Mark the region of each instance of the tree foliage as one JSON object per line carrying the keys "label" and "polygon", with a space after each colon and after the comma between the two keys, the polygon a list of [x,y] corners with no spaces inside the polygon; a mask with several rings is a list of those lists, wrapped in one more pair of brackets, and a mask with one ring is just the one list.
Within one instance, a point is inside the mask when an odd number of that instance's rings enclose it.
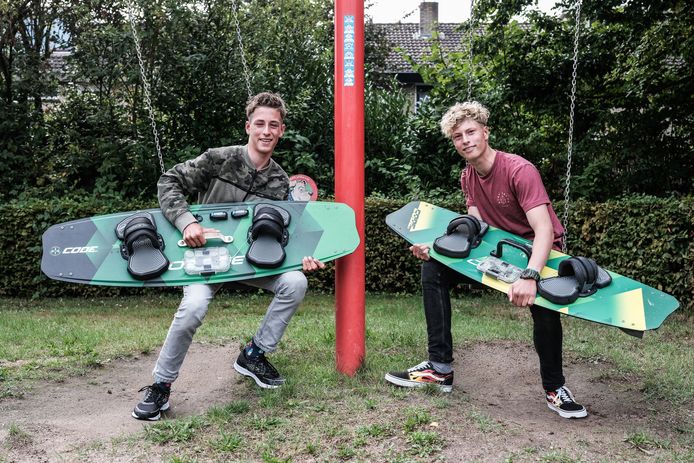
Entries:
{"label": "tree foliage", "polygon": [[[669,194],[693,192],[694,163],[692,159],[694,110],[693,39],[694,10],[688,1],[583,1],[581,14],[572,170],[573,194],[599,201],[627,193]],[[491,110],[492,140],[495,148],[524,155],[538,166],[552,195],[558,198],[563,188],[566,165],[576,1],[560,2],[561,16],[549,15],[530,8],[531,1],[501,1],[481,0],[476,2],[475,23],[464,27],[482,27],[483,33],[476,35],[473,47],[473,98],[485,103]],[[429,104],[440,115],[447,106],[466,97],[469,71],[467,52],[445,54],[435,46],[432,54],[416,68],[433,87]],[[450,166],[460,163],[454,156]]]}
{"label": "tree foliage", "polygon": [[[570,222],[577,230],[569,236],[569,246],[575,254],[588,256],[600,263],[609,263],[609,269],[639,280],[673,295],[680,301],[684,312],[694,315],[694,269],[690,264],[694,256],[694,243],[691,239],[694,229],[694,198],[659,198],[638,195],[595,205],[579,200],[571,210]],[[128,199],[108,197],[86,197],[82,195],[70,195],[60,198],[29,198],[0,204],[0,258],[5,264],[5,276],[0,282],[0,296],[77,296],[88,297],[172,290],[168,288],[125,288],[72,284],[51,280],[41,274],[38,263],[41,257],[41,233],[51,224],[118,210],[139,210],[156,206],[156,199]],[[408,253],[403,251],[402,240],[396,239],[384,221],[387,214],[403,206],[407,200],[368,198],[365,203],[366,251],[366,283],[368,292],[411,293],[420,289],[420,264]],[[334,287],[334,266],[330,265],[326,270],[309,275],[311,291],[332,291]],[[439,201],[440,206],[463,212],[462,203],[453,198]]]}
{"label": "tree foliage", "polygon": [[[7,198],[30,195],[60,195],[71,191],[127,197],[153,198],[159,170],[129,19],[134,16],[166,166],[195,156],[209,147],[246,142],[243,126],[247,90],[234,17],[228,0],[131,0],[103,0],[0,0],[0,160],[8,173],[0,181],[0,196]],[[465,99],[470,75],[474,96],[492,109],[492,147],[524,155],[539,167],[553,198],[561,195],[566,164],[575,0],[562,0],[554,16],[537,11],[532,0],[477,0],[474,21],[460,26],[475,28],[473,67],[468,64],[468,50],[446,54],[433,42],[432,54],[416,67],[432,89],[429,99],[412,114],[405,97],[388,77],[378,73],[386,53],[384,40],[367,22],[366,143],[366,186],[369,195],[442,197],[456,190],[461,160],[437,127],[440,116],[451,103]],[[584,0],[582,10],[572,176],[572,194],[599,201],[626,193],[687,194],[693,193],[692,128],[694,122],[693,7],[683,0]],[[284,95],[289,106],[288,129],[275,155],[288,172],[305,173],[316,179],[323,193],[331,193],[333,182],[333,2],[329,0],[238,0],[238,15],[252,91],[277,91]],[[56,49],[66,47],[72,52],[59,76],[49,64]],[[60,104],[45,100],[58,93]]]}

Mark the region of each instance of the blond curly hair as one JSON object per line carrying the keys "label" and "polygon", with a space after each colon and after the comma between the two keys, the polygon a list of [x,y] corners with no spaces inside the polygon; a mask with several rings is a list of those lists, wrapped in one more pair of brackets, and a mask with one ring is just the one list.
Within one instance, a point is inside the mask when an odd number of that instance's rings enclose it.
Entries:
{"label": "blond curly hair", "polygon": [[447,138],[451,138],[452,134],[456,127],[466,119],[471,119],[485,126],[487,125],[489,114],[489,110],[480,103],[476,101],[457,103],[448,109],[448,110],[443,116],[440,122],[441,131]]}

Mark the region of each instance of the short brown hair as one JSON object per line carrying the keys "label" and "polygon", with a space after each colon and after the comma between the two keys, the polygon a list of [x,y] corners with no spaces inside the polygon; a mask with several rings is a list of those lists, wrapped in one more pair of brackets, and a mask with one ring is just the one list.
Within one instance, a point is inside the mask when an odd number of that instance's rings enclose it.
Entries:
{"label": "short brown hair", "polygon": [[478,102],[474,101],[458,103],[449,108],[442,118],[440,122],[441,131],[446,137],[450,138],[456,127],[466,119],[471,119],[485,126],[487,125],[489,114],[488,109]]}
{"label": "short brown hair", "polygon": [[280,95],[276,93],[266,92],[262,92],[250,98],[247,103],[246,110],[246,114],[249,121],[253,112],[259,107],[267,107],[279,110],[283,121],[286,117],[287,111],[285,103]]}

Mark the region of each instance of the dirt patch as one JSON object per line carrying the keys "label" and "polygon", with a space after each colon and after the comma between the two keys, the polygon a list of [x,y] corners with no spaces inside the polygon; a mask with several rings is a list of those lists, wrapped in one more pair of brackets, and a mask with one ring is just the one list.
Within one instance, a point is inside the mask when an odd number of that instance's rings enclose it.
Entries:
{"label": "dirt patch", "polygon": [[[564,419],[549,410],[545,403],[539,375],[539,359],[530,345],[518,343],[501,342],[473,346],[457,353],[455,385],[464,393],[461,413],[452,414],[452,432],[447,432],[448,444],[443,453],[449,461],[499,462],[512,455],[512,461],[545,461],[541,455],[554,455],[557,461],[648,461],[648,457],[657,458],[658,449],[638,448],[624,440],[638,432],[665,440],[672,440],[673,416],[662,412],[668,408],[666,404],[649,401],[641,391],[642,386],[639,381],[621,376],[614,376],[612,366],[603,362],[567,361],[565,356],[565,375],[567,383],[579,402],[585,405],[590,415],[584,419]],[[571,455],[571,460],[562,459],[562,455]],[[463,460],[457,460],[461,454],[466,456]],[[470,426],[478,429],[470,433]]]}
{"label": "dirt patch", "polygon": [[[6,442],[9,437],[9,427],[14,424],[28,435],[17,445],[13,445],[7,457],[9,461],[79,461],[82,449],[108,443],[103,449],[109,456],[99,461],[128,461],[128,453],[136,460],[140,452],[135,448],[116,458],[120,452],[111,448],[121,438],[140,432],[147,423],[133,419],[130,414],[140,395],[138,388],[152,383],[150,374],[156,360],[156,355],[146,355],[116,361],[85,376],[72,378],[60,383],[50,383],[36,387],[34,392],[23,398],[0,401],[0,442]],[[175,400],[166,415],[172,418],[201,414],[214,405],[220,405],[233,400],[232,389],[238,386],[239,377],[231,369],[237,347],[211,346],[193,343],[184,363],[179,380],[175,383]],[[150,454],[154,462],[156,457]]]}
{"label": "dirt patch", "polygon": [[[584,420],[565,420],[550,411],[545,405],[539,378],[537,357],[531,346],[521,343],[499,342],[473,345],[457,351],[455,387],[446,409],[435,412],[438,422],[433,429],[443,437],[444,443],[438,456],[440,460],[452,462],[469,461],[487,462],[510,461],[668,461],[666,450],[649,448],[639,449],[624,440],[637,431],[675,443],[676,431],[666,405],[649,401],[643,394],[638,380],[614,376],[612,366],[602,362],[568,361],[565,370],[568,385],[591,414]],[[61,383],[47,383],[22,399],[0,400],[0,461],[34,462],[73,461],[153,461],[168,460],[167,447],[148,444],[140,438],[130,439],[140,433],[147,424],[131,418],[130,413],[140,395],[136,389],[149,383],[155,354],[116,361],[83,377],[71,378]],[[236,347],[204,345],[193,343],[179,380],[175,385],[175,399],[166,417],[180,417],[204,414],[209,407],[228,403],[241,395],[247,395],[247,387],[231,367]],[[393,435],[389,441],[375,442],[376,446],[403,448],[403,436]],[[13,423],[22,432],[12,436],[10,428]],[[302,461],[302,455],[295,455],[292,461]]]}

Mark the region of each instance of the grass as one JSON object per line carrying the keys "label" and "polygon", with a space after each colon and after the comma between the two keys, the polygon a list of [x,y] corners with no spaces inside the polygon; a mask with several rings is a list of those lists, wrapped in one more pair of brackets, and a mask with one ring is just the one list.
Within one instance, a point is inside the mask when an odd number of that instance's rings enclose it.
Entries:
{"label": "grass", "polygon": [[407,440],[410,445],[413,454],[422,457],[426,457],[435,454],[441,450],[443,444],[443,440],[437,432],[431,431],[414,431],[408,435]]}
{"label": "grass", "polygon": [[[356,376],[347,378],[334,370],[334,299],[330,296],[310,294],[292,321],[278,351],[271,357],[288,381],[280,390],[260,390],[249,383],[235,399],[200,416],[159,422],[145,427],[143,437],[152,444],[170,447],[171,461],[394,461],[433,461],[451,442],[446,416],[451,408],[461,408],[466,426],[483,436],[503,433],[504,426],[466,402],[466,395],[442,394],[431,388],[417,391],[390,387],[383,382],[383,372],[416,364],[426,356],[426,331],[420,297],[371,295],[367,299],[367,358]],[[0,298],[0,398],[27,396],[38,383],[81,374],[117,359],[149,352],[161,346],[179,298],[174,294],[138,298],[25,300]],[[565,356],[583,361],[608,364],[604,378],[638,382],[648,397],[667,400],[674,407],[694,400],[694,356],[690,355],[694,337],[694,324],[682,316],[667,321],[665,327],[638,340],[613,329],[565,317]],[[532,325],[528,312],[509,307],[502,297],[493,294],[453,300],[454,338],[459,349],[466,344],[497,341],[530,342]],[[229,294],[218,295],[195,339],[199,341],[222,345],[240,344],[254,332],[270,300],[268,295]],[[626,438],[625,447],[671,452],[672,459],[681,458],[681,448],[638,431]],[[563,451],[533,456],[544,461],[581,461]],[[10,435],[16,447],[28,440],[17,427]],[[684,440],[692,435],[686,424],[681,426]]]}
{"label": "grass", "polygon": [[431,422],[431,417],[429,413],[426,409],[419,407],[411,407],[406,410],[405,414],[404,431],[408,433],[414,432],[419,426],[425,425]]}
{"label": "grass", "polygon": [[243,437],[237,433],[230,434],[223,431],[219,432],[219,438],[211,441],[212,448],[221,452],[228,453],[233,452],[240,447],[241,447],[244,441]]}
{"label": "grass", "polygon": [[465,414],[475,425],[481,432],[485,433],[489,433],[493,432],[497,433],[502,432],[502,426],[497,422],[485,414],[480,412],[473,409],[471,409]]}
{"label": "grass", "polygon": [[670,443],[652,436],[648,433],[644,431],[638,431],[628,436],[624,441],[629,443],[635,447],[643,450],[646,449],[665,449],[669,447]]}
{"label": "grass", "polygon": [[31,435],[16,424],[12,423],[8,429],[7,445],[12,448],[20,448],[30,444],[33,440]]}
{"label": "grass", "polygon": [[201,417],[193,417],[188,419],[170,420],[159,421],[151,426],[145,427],[145,436],[151,441],[158,444],[175,442],[177,443],[190,441],[194,438],[196,431],[208,425]]}
{"label": "grass", "polygon": [[562,451],[552,451],[542,456],[541,461],[545,463],[580,463],[581,460],[573,458]]}

